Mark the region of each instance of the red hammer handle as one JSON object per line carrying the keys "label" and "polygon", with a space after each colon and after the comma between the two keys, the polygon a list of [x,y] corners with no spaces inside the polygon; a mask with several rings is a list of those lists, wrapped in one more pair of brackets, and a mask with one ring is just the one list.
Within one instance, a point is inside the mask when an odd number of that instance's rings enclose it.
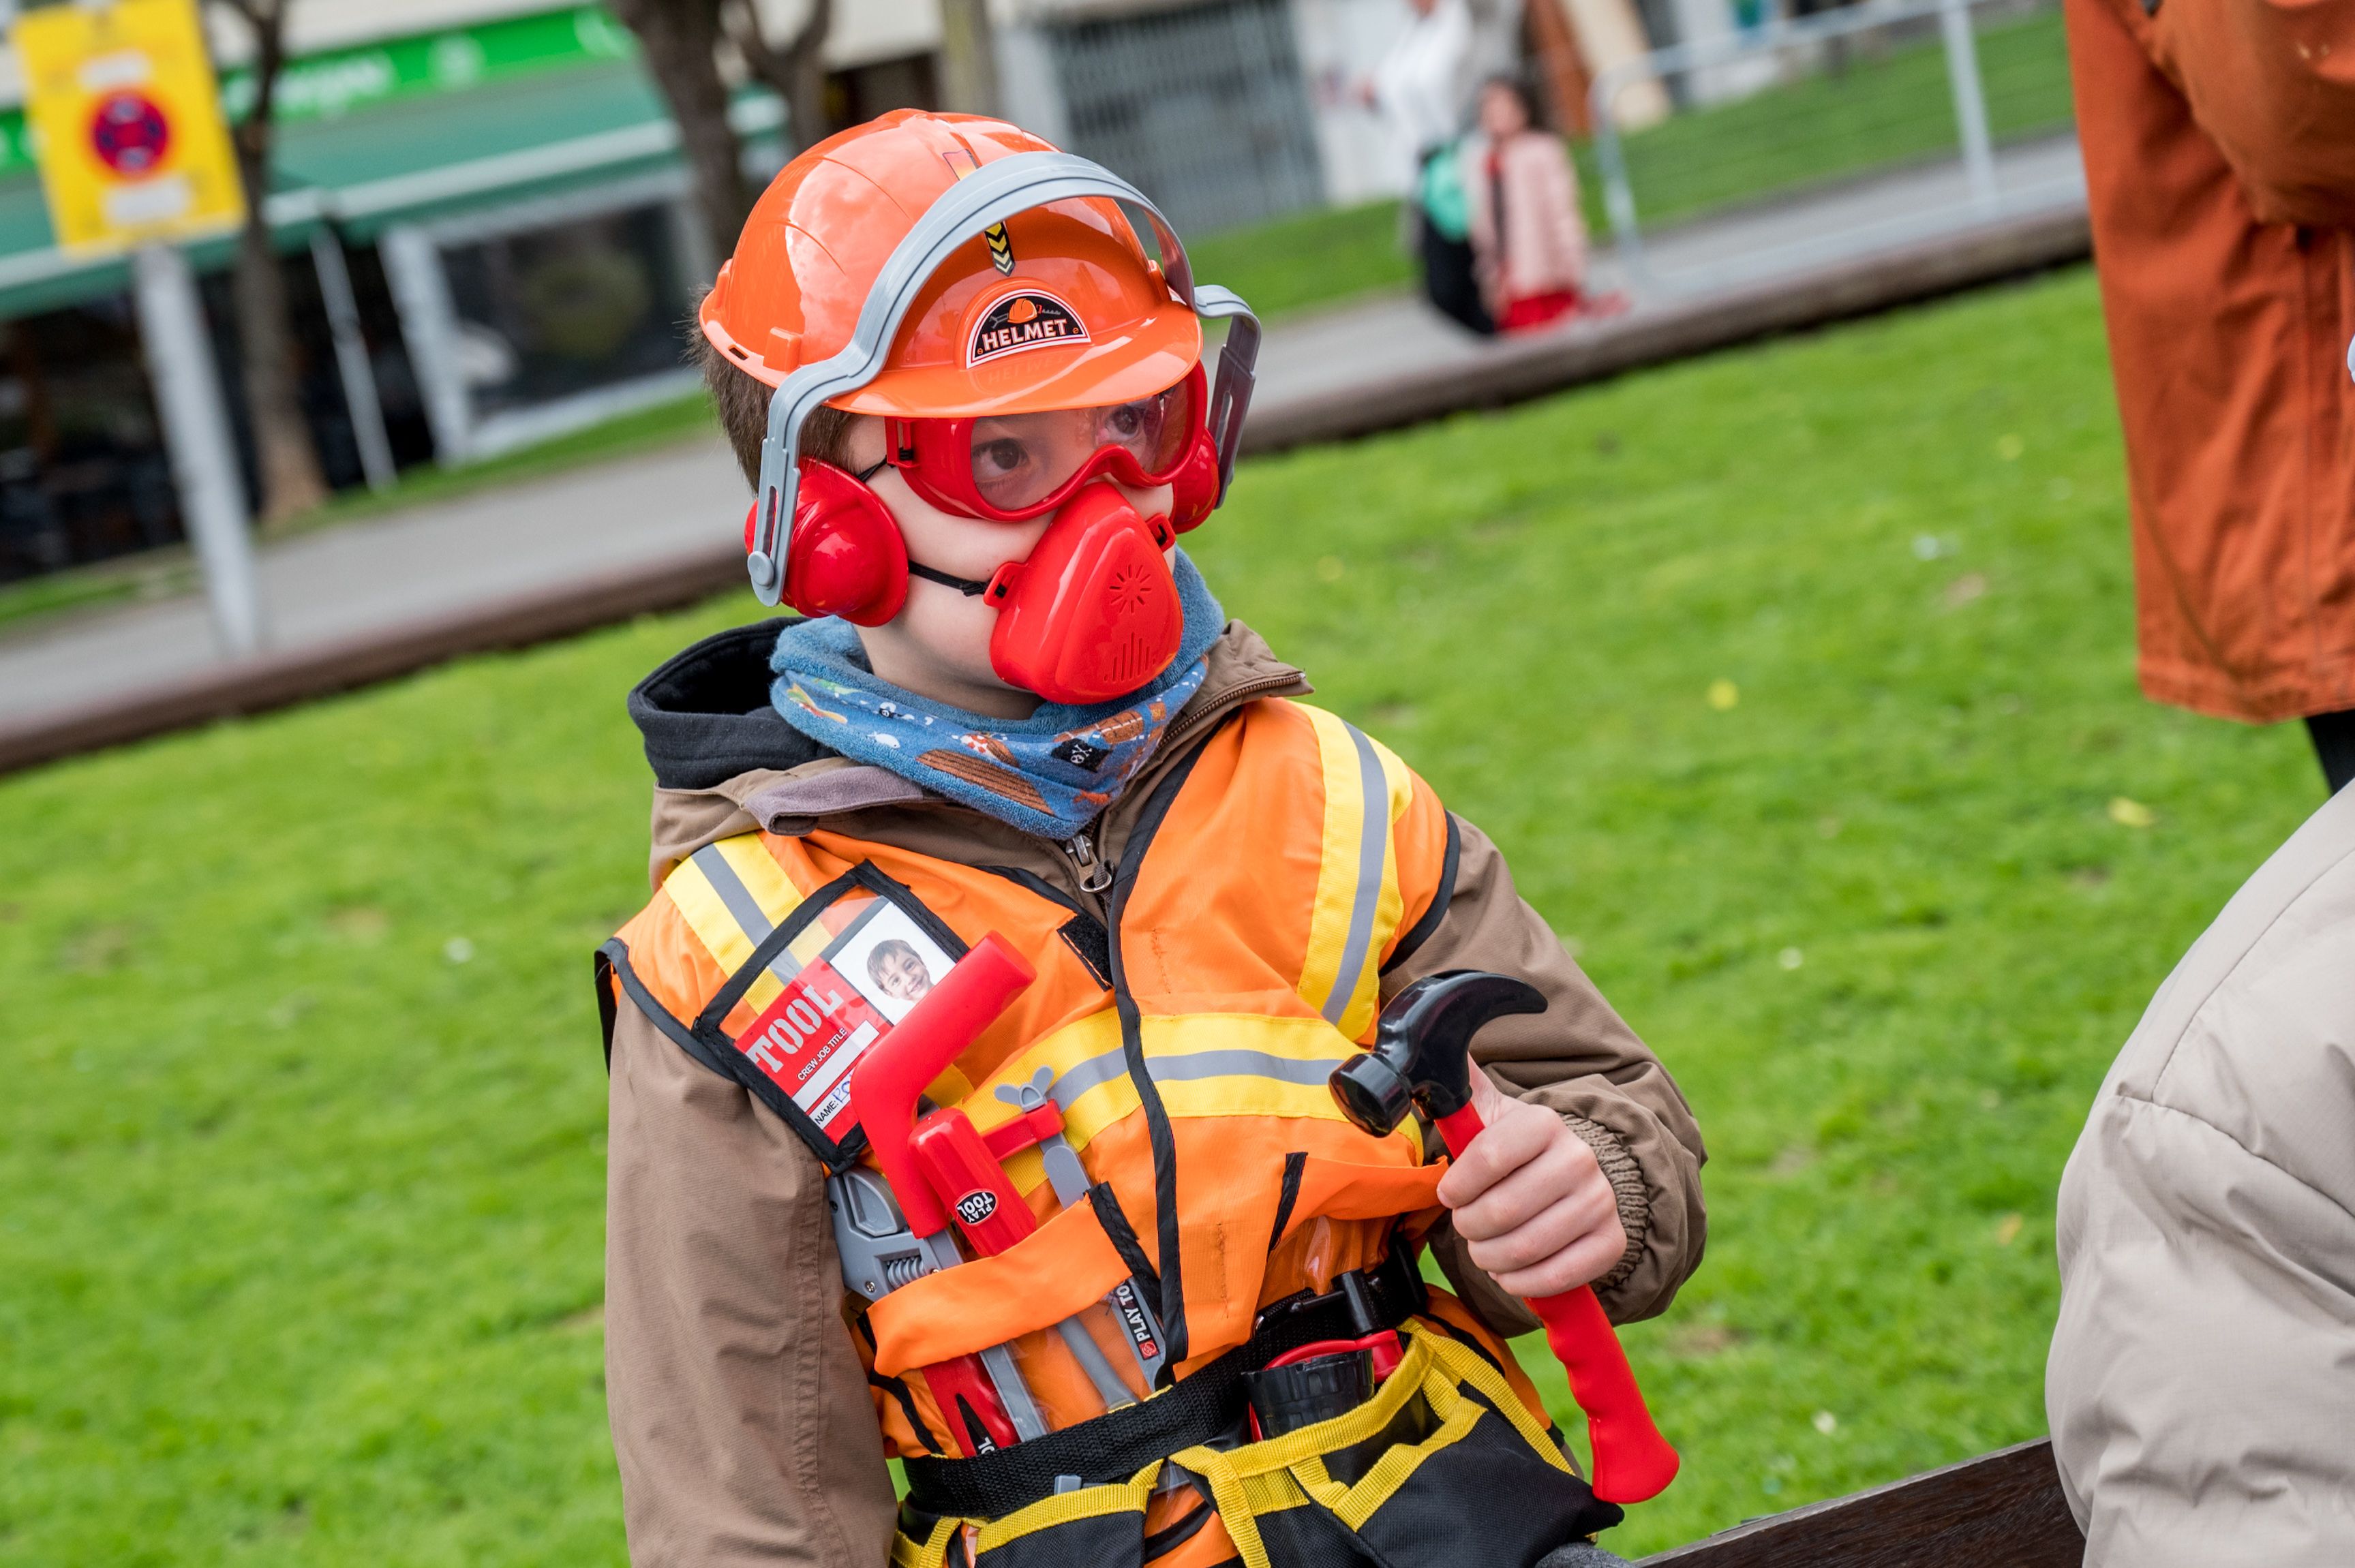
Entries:
{"label": "red hammer handle", "polygon": [[[1646,1501],[1666,1489],[1677,1475],[1680,1458],[1655,1425],[1614,1329],[1590,1287],[1582,1286],[1563,1294],[1528,1300],[1544,1326],[1550,1347],[1566,1371],[1573,1396],[1587,1417],[1593,1463],[1593,1489],[1598,1499],[1621,1505]],[[1451,1156],[1460,1158],[1485,1126],[1476,1108],[1468,1105],[1436,1122]]]}

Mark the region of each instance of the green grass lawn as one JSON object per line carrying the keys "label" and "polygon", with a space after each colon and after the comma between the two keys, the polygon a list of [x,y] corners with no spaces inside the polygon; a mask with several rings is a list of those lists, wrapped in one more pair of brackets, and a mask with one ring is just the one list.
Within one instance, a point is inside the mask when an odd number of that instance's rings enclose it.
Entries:
{"label": "green grass lawn", "polygon": [[1358,206],[1313,211],[1244,228],[1209,234],[1187,245],[1198,280],[1234,289],[1263,319],[1412,283],[1415,265],[1402,247],[1399,202],[1380,201]]}
{"label": "green grass lawn", "polygon": [[[1309,668],[1328,704],[1394,745],[1507,849],[1530,896],[1686,1086],[1711,1143],[1710,1256],[1669,1316],[1626,1337],[1686,1475],[1617,1534],[1630,1554],[2037,1434],[2052,1283],[2052,1185],[2105,1065],[2177,953],[2321,793],[2300,736],[2189,718],[2136,694],[2120,462],[2094,286],[2083,272],[1390,437],[1252,462],[1222,517],[1189,540],[1224,601]],[[526,653],[476,660],[336,702],[0,780],[0,1562],[29,1563],[615,1563],[623,1544],[599,1380],[603,1099],[587,954],[645,898],[645,775],[621,696],[660,657],[753,608],[735,599]],[[2121,797],[2156,813],[2144,828],[2114,819]]]}
{"label": "green grass lawn", "polygon": [[[1850,40],[1837,69],[1822,65],[1802,80],[1678,116],[1622,139],[1627,171],[1640,221],[1647,227],[1700,216],[1711,209],[1913,161],[1956,155],[1958,135],[1945,54],[1934,33],[1928,39],[1889,49]],[[2072,107],[2061,16],[2055,11],[1979,29],[1975,41],[1991,134],[1999,142],[2056,132],[2070,125]],[[1590,147],[1579,148],[1582,196],[1596,234],[1610,232],[1602,205],[1602,181]]]}

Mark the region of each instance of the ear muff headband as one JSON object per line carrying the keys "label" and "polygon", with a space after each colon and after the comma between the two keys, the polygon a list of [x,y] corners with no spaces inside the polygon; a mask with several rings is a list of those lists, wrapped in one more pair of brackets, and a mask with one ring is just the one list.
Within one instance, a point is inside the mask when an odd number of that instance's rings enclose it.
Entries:
{"label": "ear muff headband", "polygon": [[1144,210],[1152,224],[1173,296],[1205,319],[1232,318],[1209,413],[1209,429],[1219,451],[1221,497],[1231,474],[1241,429],[1251,398],[1261,333],[1257,320],[1241,299],[1225,288],[1193,286],[1190,262],[1173,228],[1141,191],[1092,162],[1070,153],[1016,154],[986,164],[943,194],[896,246],[873,283],[847,344],[833,357],[796,371],[782,382],[771,398],[748,573],[760,603],[776,605],[783,585],[784,531],[791,526],[798,479],[798,434],[805,418],[822,404],[865,386],[880,373],[905,315],[927,280],[958,246],[997,222],[1030,208],[1076,197],[1108,197]]}

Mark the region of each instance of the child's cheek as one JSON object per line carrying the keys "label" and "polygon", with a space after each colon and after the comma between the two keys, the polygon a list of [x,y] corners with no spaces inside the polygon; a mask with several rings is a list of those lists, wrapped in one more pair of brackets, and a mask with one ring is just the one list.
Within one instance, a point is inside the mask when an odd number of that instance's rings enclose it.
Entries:
{"label": "child's cheek", "polygon": [[897,622],[911,641],[934,662],[965,680],[977,683],[996,683],[988,651],[997,615],[977,598],[970,598],[945,587],[917,579],[911,581],[908,600]]}

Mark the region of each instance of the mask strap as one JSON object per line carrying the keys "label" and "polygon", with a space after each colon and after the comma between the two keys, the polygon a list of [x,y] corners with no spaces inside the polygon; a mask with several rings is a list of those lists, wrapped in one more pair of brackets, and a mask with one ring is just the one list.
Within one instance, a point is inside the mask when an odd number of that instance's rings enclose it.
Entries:
{"label": "mask strap", "polygon": [[989,580],[978,580],[961,577],[911,561],[908,568],[911,576],[952,588],[967,597],[978,597],[987,590]]}

